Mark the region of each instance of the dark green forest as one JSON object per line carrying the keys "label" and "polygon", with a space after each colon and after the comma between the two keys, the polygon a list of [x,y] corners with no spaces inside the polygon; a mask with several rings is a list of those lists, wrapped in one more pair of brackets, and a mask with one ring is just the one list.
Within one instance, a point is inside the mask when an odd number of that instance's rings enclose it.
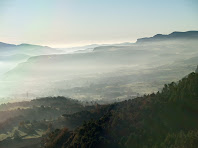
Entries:
{"label": "dark green forest", "polygon": [[[77,148],[102,148],[106,147],[119,148],[170,148],[198,148],[198,74],[192,73],[176,83],[174,82],[164,86],[162,91],[134,99],[112,104],[105,107],[105,112],[102,117],[96,120],[93,119],[85,122],[79,127],[72,131],[66,128],[56,130],[47,135],[43,140],[43,147],[50,148]],[[96,114],[102,111],[104,112],[104,108],[95,110],[97,110]]]}

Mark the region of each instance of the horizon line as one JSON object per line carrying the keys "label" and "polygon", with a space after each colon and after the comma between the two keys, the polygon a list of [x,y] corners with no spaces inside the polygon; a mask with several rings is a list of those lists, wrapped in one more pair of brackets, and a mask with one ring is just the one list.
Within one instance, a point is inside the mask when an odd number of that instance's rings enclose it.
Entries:
{"label": "horizon line", "polygon": [[[139,38],[134,39],[136,40],[131,40],[115,41],[99,42],[95,41],[95,42],[84,43],[80,44],[76,43],[68,44],[56,44],[58,45],[50,44],[41,44],[26,42],[22,42],[18,44],[14,44],[6,41],[4,42],[5,41],[0,41],[0,43],[10,44],[11,45],[15,45],[17,46],[25,44],[30,45],[40,46],[59,49],[63,48],[61,49],[66,48],[74,48],[86,46],[95,45],[109,45],[118,44],[129,43],[133,43],[137,42],[138,39],[146,38],[150,38],[148,37],[141,37]],[[191,30],[187,31],[174,31],[168,34],[160,34],[163,35],[169,35],[175,32],[189,32],[198,31],[198,30]],[[153,36],[158,35],[156,34],[152,36],[149,37],[155,37]]]}

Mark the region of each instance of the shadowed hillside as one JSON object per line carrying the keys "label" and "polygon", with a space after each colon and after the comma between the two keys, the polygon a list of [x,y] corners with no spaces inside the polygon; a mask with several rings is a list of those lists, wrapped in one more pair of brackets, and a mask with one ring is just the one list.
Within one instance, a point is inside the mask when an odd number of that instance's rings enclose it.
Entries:
{"label": "shadowed hillside", "polygon": [[164,85],[162,92],[148,95],[131,100],[126,101],[109,105],[109,110],[98,120],[92,120],[84,123],[83,125],[72,132],[65,129],[54,131],[45,141],[47,142],[44,147],[68,147],[72,148],[79,147],[85,148],[86,147],[110,147],[114,148],[131,147],[137,148],[148,147],[160,147],[164,148],[169,147],[174,148],[178,147],[189,148],[196,148],[198,145],[198,119],[197,115],[198,111],[198,74],[192,73],[177,83],[173,82],[167,85]]}

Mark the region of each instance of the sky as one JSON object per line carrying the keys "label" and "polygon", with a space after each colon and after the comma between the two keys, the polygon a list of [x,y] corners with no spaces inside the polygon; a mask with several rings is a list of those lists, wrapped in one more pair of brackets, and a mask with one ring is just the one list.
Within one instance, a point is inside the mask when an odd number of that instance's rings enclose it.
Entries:
{"label": "sky", "polygon": [[4,42],[8,43],[17,44],[25,43],[41,45],[45,45],[58,48],[63,47],[80,46],[90,44],[101,44],[112,43],[131,42],[135,42],[137,38],[152,36],[159,33],[162,34],[168,34],[174,31],[181,31],[198,30],[198,0],[0,0],[0,42]]}

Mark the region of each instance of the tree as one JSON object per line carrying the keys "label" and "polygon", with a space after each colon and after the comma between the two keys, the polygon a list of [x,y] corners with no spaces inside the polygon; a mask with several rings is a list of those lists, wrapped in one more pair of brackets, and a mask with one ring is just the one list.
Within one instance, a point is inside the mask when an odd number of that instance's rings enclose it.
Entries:
{"label": "tree", "polygon": [[18,130],[15,130],[13,136],[14,140],[21,140],[22,138]]}

